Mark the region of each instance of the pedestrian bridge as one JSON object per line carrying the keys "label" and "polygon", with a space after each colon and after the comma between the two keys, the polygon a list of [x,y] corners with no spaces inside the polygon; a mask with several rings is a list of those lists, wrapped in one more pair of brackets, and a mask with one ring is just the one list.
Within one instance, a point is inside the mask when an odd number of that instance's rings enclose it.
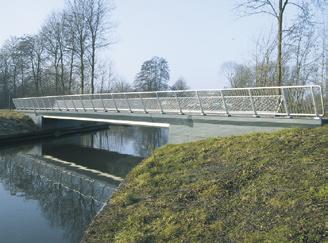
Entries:
{"label": "pedestrian bridge", "polygon": [[140,125],[147,126],[168,127],[171,142],[176,143],[199,139],[211,136],[241,134],[252,131],[265,131],[283,127],[317,126],[322,124],[321,119],[324,115],[324,105],[321,87],[316,85],[301,86],[266,87],[204,90],[163,91],[145,92],[109,93],[74,95],[35,97],[13,99],[16,109],[27,113],[33,116],[38,116],[46,119],[94,121],[125,125]]}

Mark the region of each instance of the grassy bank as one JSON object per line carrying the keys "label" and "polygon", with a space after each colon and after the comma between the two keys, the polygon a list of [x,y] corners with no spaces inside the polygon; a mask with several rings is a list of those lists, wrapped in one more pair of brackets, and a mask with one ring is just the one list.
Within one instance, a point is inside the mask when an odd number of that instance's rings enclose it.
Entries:
{"label": "grassy bank", "polygon": [[6,110],[0,110],[0,136],[2,135],[6,135],[22,133],[28,132],[36,130],[36,127],[33,121],[27,116],[22,113]]}
{"label": "grassy bank", "polygon": [[163,242],[171,241],[178,242],[261,242],[316,242],[328,240],[328,126],[312,129],[293,129],[272,133],[263,133],[238,137],[220,138],[180,145],[168,145],[156,151],[153,156],[144,161],[131,172],[125,183],[113,197],[109,204],[88,229],[84,239],[85,242]]}

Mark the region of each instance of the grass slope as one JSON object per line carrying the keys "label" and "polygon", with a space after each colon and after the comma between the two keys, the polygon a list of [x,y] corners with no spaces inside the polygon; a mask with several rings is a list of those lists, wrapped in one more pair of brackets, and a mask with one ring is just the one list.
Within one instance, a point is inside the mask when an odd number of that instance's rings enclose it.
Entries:
{"label": "grass slope", "polygon": [[91,225],[85,235],[84,242],[165,242],[169,241],[180,242],[291,242],[316,242],[328,240],[328,126],[312,129],[290,129],[272,133],[261,133],[238,137],[219,138],[180,145],[168,145],[156,151],[153,156],[144,161],[131,172],[125,183],[113,197],[109,204]]}
{"label": "grass slope", "polygon": [[26,116],[25,114],[13,111],[5,110],[0,110],[0,135],[5,135],[21,133],[28,132],[35,130],[36,130],[36,126],[30,117]]}

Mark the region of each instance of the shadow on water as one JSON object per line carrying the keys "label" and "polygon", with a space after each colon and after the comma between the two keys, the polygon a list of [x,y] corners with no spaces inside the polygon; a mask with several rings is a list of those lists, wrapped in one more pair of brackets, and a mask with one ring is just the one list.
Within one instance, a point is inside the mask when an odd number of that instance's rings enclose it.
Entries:
{"label": "shadow on water", "polygon": [[0,241],[11,243],[22,242],[79,242],[87,225],[105,204],[120,183],[134,166],[151,153],[153,149],[167,143],[167,130],[155,128],[127,127],[115,127],[108,130],[87,134],[73,136],[22,147],[8,149],[0,151]]}

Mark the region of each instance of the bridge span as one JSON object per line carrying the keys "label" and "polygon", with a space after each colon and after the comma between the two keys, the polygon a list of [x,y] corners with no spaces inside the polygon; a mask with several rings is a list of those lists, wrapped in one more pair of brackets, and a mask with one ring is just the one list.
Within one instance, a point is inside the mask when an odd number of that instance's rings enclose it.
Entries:
{"label": "bridge span", "polygon": [[99,122],[120,125],[164,127],[169,129],[169,143],[179,143],[198,140],[213,136],[239,135],[251,132],[268,131],[291,127],[311,127],[323,125],[324,107],[323,98],[321,87],[316,85],[308,86],[294,86],[247,88],[231,89],[168,91],[115,93],[74,95],[37,97],[13,99],[16,109],[27,113],[41,124],[44,119],[62,121],[66,120]]}

